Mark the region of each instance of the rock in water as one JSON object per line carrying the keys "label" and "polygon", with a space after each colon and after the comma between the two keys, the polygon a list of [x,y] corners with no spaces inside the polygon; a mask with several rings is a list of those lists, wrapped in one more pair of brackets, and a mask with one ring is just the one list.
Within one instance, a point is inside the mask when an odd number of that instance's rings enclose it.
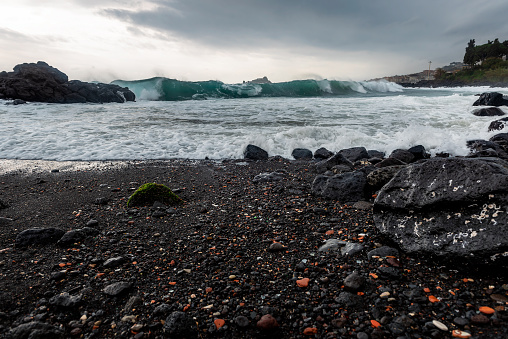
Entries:
{"label": "rock in water", "polygon": [[508,234],[507,230],[508,216],[508,162],[499,159],[483,158],[468,159],[464,158],[454,158],[442,159],[437,158],[410,165],[400,170],[391,181],[381,189],[374,203],[374,220],[379,230],[398,244],[403,251],[412,254],[430,255],[447,261],[461,259],[465,262],[488,263],[500,263],[508,261]]}
{"label": "rock in water", "polygon": [[297,160],[310,160],[313,158],[313,154],[311,150],[300,148],[295,148],[292,152],[292,156]]}
{"label": "rock in water", "polygon": [[473,115],[478,116],[501,116],[505,115],[504,111],[499,108],[495,107],[489,107],[487,108],[483,108],[473,111]]}
{"label": "rock in water", "polygon": [[502,94],[497,92],[485,92],[480,95],[479,99],[474,102],[472,106],[499,106],[508,105],[508,100],[504,98]]}

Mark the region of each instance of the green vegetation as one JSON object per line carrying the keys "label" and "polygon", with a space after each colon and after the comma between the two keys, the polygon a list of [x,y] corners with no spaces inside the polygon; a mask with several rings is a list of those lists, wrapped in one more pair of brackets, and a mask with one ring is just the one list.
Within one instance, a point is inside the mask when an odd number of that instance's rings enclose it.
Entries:
{"label": "green vegetation", "polygon": [[486,44],[476,46],[474,38],[470,40],[467,46],[463,61],[468,66],[462,70],[455,73],[448,73],[439,68],[435,71],[435,79],[438,81],[454,81],[467,84],[484,82],[493,83],[497,83],[508,82],[508,61],[504,60],[508,54],[508,39],[502,43],[496,38],[494,41],[490,41]]}
{"label": "green vegetation", "polygon": [[137,206],[144,206],[151,205],[157,201],[169,205],[174,205],[180,203],[182,200],[167,187],[161,184],[151,183],[146,183],[137,189],[128,200],[127,205],[128,207]]}

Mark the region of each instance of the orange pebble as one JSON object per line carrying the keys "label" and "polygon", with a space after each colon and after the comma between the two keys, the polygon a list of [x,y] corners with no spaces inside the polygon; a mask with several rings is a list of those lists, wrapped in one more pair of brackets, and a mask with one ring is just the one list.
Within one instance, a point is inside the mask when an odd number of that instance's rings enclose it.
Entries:
{"label": "orange pebble", "polygon": [[428,297],[429,301],[433,303],[437,302],[440,300],[434,296],[433,297],[432,295]]}
{"label": "orange pebble", "polygon": [[319,329],[312,327],[314,328],[305,328],[303,332],[304,335],[312,335],[317,334],[318,330]]}
{"label": "orange pebble", "polygon": [[484,314],[488,314],[488,315],[496,313],[495,312],[495,310],[491,308],[486,306],[483,306],[479,308],[479,311]]}
{"label": "orange pebble", "polygon": [[334,234],[334,230],[329,230],[325,232],[326,235],[330,235]]}
{"label": "orange pebble", "polygon": [[206,293],[209,293],[213,291],[213,288],[209,287],[208,287],[205,289]]}
{"label": "orange pebble", "polygon": [[300,280],[297,280],[296,282],[299,287],[307,287],[309,283],[310,279],[308,278],[304,278]]}
{"label": "orange pebble", "polygon": [[225,320],[221,319],[216,319],[215,318],[214,323],[217,329],[219,329],[225,325]]}
{"label": "orange pebble", "polygon": [[381,326],[381,325],[378,321],[374,320],[370,320],[371,324],[374,328],[377,328]]}
{"label": "orange pebble", "polygon": [[424,292],[427,293],[431,292],[430,291],[430,289],[428,288],[424,288]]}

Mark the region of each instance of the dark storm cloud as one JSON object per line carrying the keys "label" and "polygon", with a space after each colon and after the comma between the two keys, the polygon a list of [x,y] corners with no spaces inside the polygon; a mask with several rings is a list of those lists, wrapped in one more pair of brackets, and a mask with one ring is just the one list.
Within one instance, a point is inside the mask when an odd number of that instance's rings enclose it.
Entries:
{"label": "dark storm cloud", "polygon": [[135,11],[112,8],[105,10],[105,14],[137,26],[142,26],[168,33],[172,36],[218,47],[231,48],[271,48],[275,47],[304,49],[310,47],[332,50],[352,50],[390,52],[417,55],[423,51],[437,50],[456,45],[465,45],[470,38],[476,38],[478,43],[483,43],[482,39],[507,38],[500,35],[508,30],[508,21],[503,18],[508,11],[508,3],[504,0],[486,2],[457,0],[440,1],[434,0],[426,1],[388,0],[384,1],[282,0],[181,0],[165,1],[151,1],[152,9]]}

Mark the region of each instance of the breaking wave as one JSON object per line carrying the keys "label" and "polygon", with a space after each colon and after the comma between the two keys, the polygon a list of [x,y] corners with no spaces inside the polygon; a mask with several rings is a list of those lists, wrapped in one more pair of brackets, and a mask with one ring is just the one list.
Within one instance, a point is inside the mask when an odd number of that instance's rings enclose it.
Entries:
{"label": "breaking wave", "polygon": [[287,82],[256,84],[251,83],[235,84],[227,84],[215,80],[195,82],[182,81],[161,77],[150,78],[150,79],[132,81],[116,80],[111,83],[127,88],[134,92],[139,100],[164,101],[201,100],[211,98],[237,98],[260,97],[313,97],[336,96],[348,96],[361,94],[387,92],[402,92],[403,88],[397,84],[384,81],[366,81],[362,82],[327,80],[296,80]]}

